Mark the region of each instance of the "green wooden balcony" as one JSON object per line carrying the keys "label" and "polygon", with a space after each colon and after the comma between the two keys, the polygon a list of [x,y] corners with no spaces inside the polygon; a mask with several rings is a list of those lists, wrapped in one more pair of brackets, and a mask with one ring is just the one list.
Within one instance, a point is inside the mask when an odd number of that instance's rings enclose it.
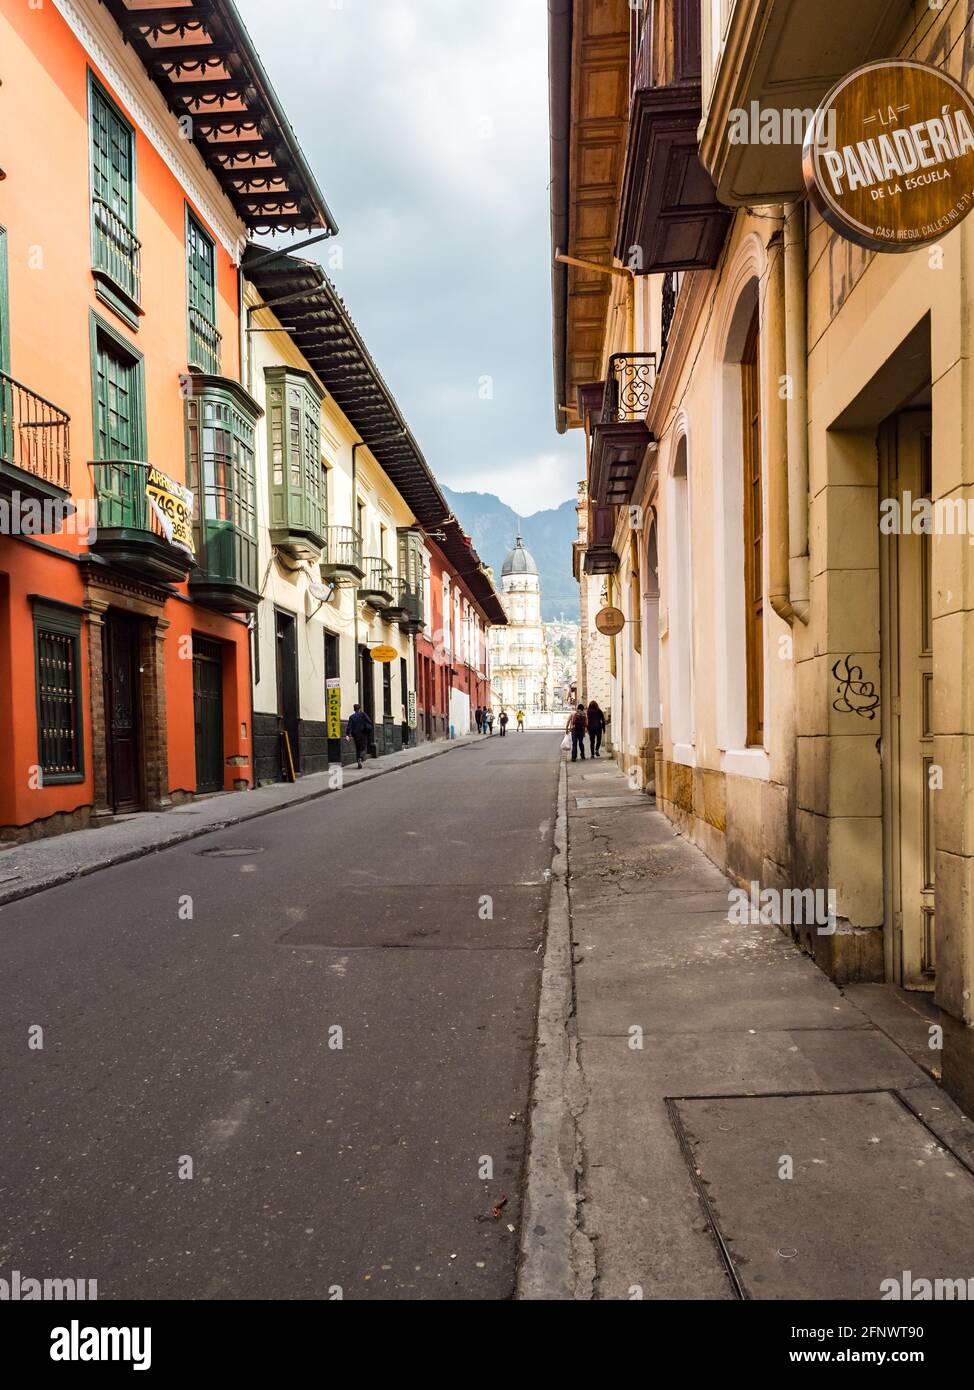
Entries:
{"label": "green wooden balcony", "polygon": [[104,200],[96,196],[92,200],[93,258],[93,271],[97,279],[122,296],[123,307],[141,315],[141,242],[122,217]]}
{"label": "green wooden balcony", "polygon": [[207,374],[217,375],[220,371],[222,336],[206,316],[195,305],[190,305],[188,311],[190,346],[190,365]]}
{"label": "green wooden balcony", "polygon": [[258,556],[256,540],[234,525],[207,520],[196,530],[202,541],[197,541],[197,567],[190,576],[190,592],[196,601],[223,612],[254,612],[259,605],[258,578]]}
{"label": "green wooden balcony", "polygon": [[109,460],[90,462],[95,497],[96,525],[89,535],[90,549],[113,566],[157,582],[178,582],[185,579],[193,564],[193,557],[189,550],[171,540],[149,500],[146,488],[153,465],[135,460]]}
{"label": "green wooden balcony", "polygon": [[195,601],[225,613],[252,613],[259,604],[255,439],[261,408],[239,383],[222,377],[193,373],[190,379],[190,395],[186,402],[187,471],[194,496],[193,529],[197,564],[190,577],[190,592]]}
{"label": "green wooden balcony", "polygon": [[392,595],[389,605],[384,611],[383,616],[386,620],[397,623],[401,629],[408,631],[421,631],[424,625],[424,608],[422,592],[411,589],[406,579],[394,576],[391,581]]}
{"label": "green wooden balcony", "polygon": [[[10,500],[40,502],[42,507],[30,509],[37,514],[38,525],[31,524],[30,533],[57,531],[63,519],[75,510],[67,500],[70,483],[70,420],[68,414],[6,373],[0,371],[0,494]],[[26,513],[19,523],[24,526],[27,520]]]}

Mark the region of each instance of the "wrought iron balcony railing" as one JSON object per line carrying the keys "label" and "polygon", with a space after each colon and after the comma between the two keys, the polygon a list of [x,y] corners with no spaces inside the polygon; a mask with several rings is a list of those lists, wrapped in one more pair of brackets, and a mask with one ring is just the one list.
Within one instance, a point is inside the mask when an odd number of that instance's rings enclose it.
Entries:
{"label": "wrought iron balcony railing", "polygon": [[141,242],[124,220],[103,200],[96,196],[92,198],[94,238],[94,269],[103,273],[136,304],[141,303]]}
{"label": "wrought iron balcony railing", "polygon": [[222,336],[215,327],[197,307],[190,305],[189,310],[190,352],[190,364],[211,375],[219,375],[220,369]]}
{"label": "wrought iron balcony railing", "polygon": [[325,544],[321,558],[321,569],[326,576],[331,576],[338,572],[354,572],[358,577],[363,577],[365,573],[362,551],[362,539],[360,533],[352,527],[334,526],[327,528],[325,534]]}
{"label": "wrought iron balcony railing", "polygon": [[67,490],[70,486],[70,451],[69,432],[70,418],[68,414],[6,373],[0,371],[0,459],[54,486]]}
{"label": "wrought iron balcony railing", "polygon": [[657,359],[655,353],[617,353],[610,358],[603,400],[601,424],[622,424],[641,421],[645,418],[651,401],[656,378]]}
{"label": "wrought iron balcony railing", "polygon": [[384,596],[387,602],[391,599],[393,590],[393,576],[390,563],[382,558],[375,556],[366,556],[364,560],[365,568],[365,577],[360,587],[362,593]]}

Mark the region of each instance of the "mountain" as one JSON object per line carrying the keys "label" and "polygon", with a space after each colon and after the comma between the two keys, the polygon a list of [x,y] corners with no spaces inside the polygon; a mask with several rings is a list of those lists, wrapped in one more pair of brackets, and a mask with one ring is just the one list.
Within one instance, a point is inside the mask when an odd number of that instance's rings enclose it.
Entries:
{"label": "mountain", "polygon": [[[552,621],[564,615],[567,621],[579,622],[579,589],[572,572],[572,544],[577,536],[577,516],[575,500],[568,500],[556,509],[545,510],[520,519],[520,528],[525,544],[538,565],[541,585],[543,621]],[[474,492],[459,492],[442,485],[442,491],[461,524],[471,537],[481,559],[493,568],[496,586],[500,589],[502,564],[518,532],[519,518],[517,513],[493,494]]]}

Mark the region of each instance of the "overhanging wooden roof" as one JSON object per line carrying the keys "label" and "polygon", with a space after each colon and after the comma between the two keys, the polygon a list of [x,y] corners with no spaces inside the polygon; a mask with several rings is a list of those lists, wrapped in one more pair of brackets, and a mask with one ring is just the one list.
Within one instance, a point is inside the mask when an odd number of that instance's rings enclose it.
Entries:
{"label": "overhanging wooden roof", "polygon": [[264,305],[274,312],[315,372],[423,527],[435,527],[450,517],[450,510],[422,453],[339,294],[320,264],[283,253],[267,261],[268,249],[251,244],[243,261],[243,272],[260,293]]}
{"label": "overhanging wooden roof", "polygon": [[102,0],[176,116],[191,117],[193,142],[244,224],[255,233],[323,228],[335,233],[337,226],[303,154],[233,0]]}
{"label": "overhanging wooden roof", "polygon": [[[630,27],[633,20],[627,0],[549,0],[552,119],[552,256],[560,252],[603,265],[613,265],[630,109]],[[582,424],[575,411],[577,387],[600,377],[608,311],[614,280],[609,275],[555,263],[553,271],[555,393],[558,431]]]}
{"label": "overhanging wooden roof", "polygon": [[436,543],[453,573],[463,581],[487,622],[495,626],[507,625],[509,619],[494,585],[471,541],[470,536],[465,533],[456,517],[451,516],[445,524],[437,529],[446,537]]}
{"label": "overhanging wooden roof", "polygon": [[243,274],[257,288],[265,307],[273,311],[413,513],[422,528],[443,537],[434,542],[456,574],[462,578],[489,623],[506,624],[506,614],[486,569],[447,503],[432,472],[339,294],[321,265],[283,252],[276,254],[251,243],[243,262]]}

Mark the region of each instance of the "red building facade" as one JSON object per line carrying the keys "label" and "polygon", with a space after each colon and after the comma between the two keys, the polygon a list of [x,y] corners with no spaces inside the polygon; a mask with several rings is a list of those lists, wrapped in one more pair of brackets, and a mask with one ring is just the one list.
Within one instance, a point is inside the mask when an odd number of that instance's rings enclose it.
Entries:
{"label": "red building facade", "polygon": [[417,737],[420,742],[466,735],[475,729],[475,709],[490,703],[487,632],[491,625],[506,623],[506,617],[490,575],[457,521],[452,518],[426,540],[425,607],[428,623],[416,640]]}

